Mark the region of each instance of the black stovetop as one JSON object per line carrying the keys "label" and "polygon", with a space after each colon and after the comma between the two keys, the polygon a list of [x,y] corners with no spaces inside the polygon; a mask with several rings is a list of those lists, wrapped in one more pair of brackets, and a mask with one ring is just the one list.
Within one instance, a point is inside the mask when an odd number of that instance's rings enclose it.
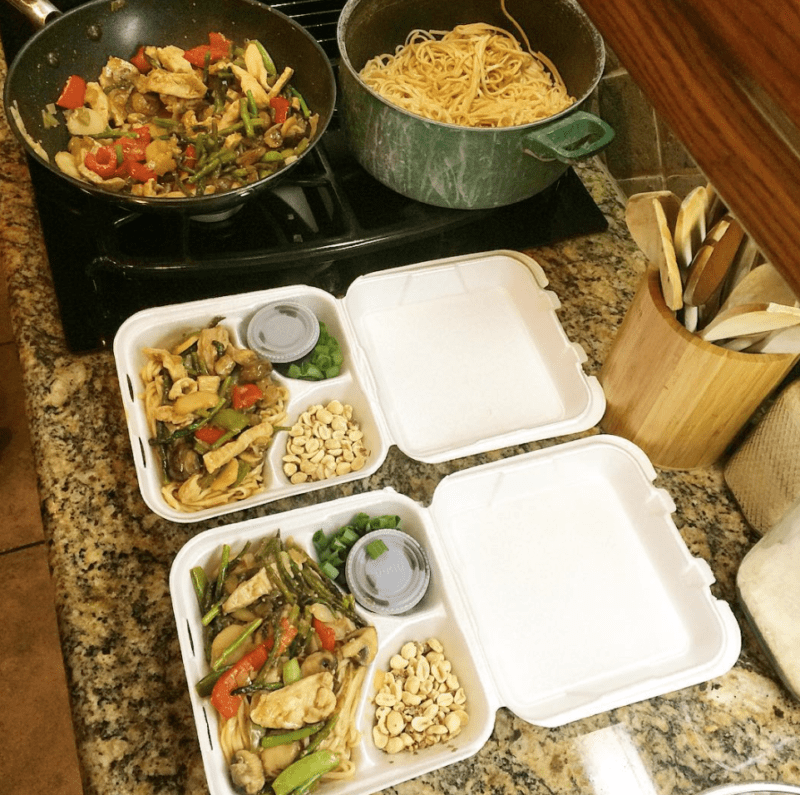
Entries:
{"label": "black stovetop", "polygon": [[[75,353],[110,346],[118,326],[134,312],[149,307],[291,284],[310,284],[340,296],[356,276],[376,270],[450,256],[502,248],[523,250],[607,229],[607,221],[571,168],[553,186],[526,201],[493,210],[452,210],[421,204],[389,190],[366,173],[351,155],[336,117],[315,148],[273,189],[260,192],[230,217],[210,222],[175,213],[131,212],[85,194],[31,159],[30,166],[36,200],[68,347]],[[335,0],[292,0],[273,6],[298,19],[314,34],[336,65],[335,26],[343,2]],[[30,30],[6,10],[0,13],[0,34],[9,60]]]}

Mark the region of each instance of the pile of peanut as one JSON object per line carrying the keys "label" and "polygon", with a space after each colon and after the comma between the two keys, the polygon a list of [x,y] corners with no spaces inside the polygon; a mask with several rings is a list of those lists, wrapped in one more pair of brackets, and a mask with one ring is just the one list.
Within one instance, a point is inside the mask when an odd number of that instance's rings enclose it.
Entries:
{"label": "pile of peanut", "polygon": [[353,421],[353,407],[333,399],[325,406],[318,404],[310,406],[299,418],[289,431],[286,452],[282,459],[284,472],[292,484],[299,484],[311,481],[319,481],[362,469],[369,455],[369,450],[364,446],[363,434],[357,422]]}
{"label": "pile of peanut", "polygon": [[376,723],[373,729],[373,739],[376,747],[392,754],[405,750],[418,750],[455,738],[468,723],[465,693],[452,669],[451,662],[444,657],[442,643],[434,637],[422,642],[408,642],[391,658],[389,672],[377,672],[375,684]]}

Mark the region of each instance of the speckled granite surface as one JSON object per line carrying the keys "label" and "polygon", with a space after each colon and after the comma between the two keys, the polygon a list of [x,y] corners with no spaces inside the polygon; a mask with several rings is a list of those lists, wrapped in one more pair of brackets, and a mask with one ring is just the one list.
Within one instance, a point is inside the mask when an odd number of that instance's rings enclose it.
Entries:
{"label": "speckled granite surface", "polygon": [[[150,513],[139,496],[111,352],[71,355],[65,346],[22,151],[0,117],[0,256],[5,258],[13,323],[23,366],[29,416],[58,603],[57,607],[86,794],[203,793],[206,788],[169,600],[168,573],[175,554],[188,539],[213,523],[186,526],[169,523]],[[475,757],[396,787],[398,793],[492,793],[581,794],[614,792],[689,795],[717,783],[763,779],[800,783],[800,709],[775,678],[735,606],[734,578],[739,562],[758,536],[747,526],[726,489],[719,467],[691,473],[661,472],[655,484],[668,490],[678,506],[674,518],[692,554],[708,561],[717,579],[712,592],[732,603],[743,632],[743,651],[734,669],[713,681],[554,729],[533,727],[501,708],[491,739]],[[611,183],[596,163],[580,167],[579,174],[610,221],[609,232],[534,251],[562,305],[559,315],[569,337],[586,348],[588,373],[596,374],[645,265],[622,224],[622,206]],[[231,515],[229,521],[276,512],[348,493],[389,486],[426,504],[440,478],[458,469],[553,443],[544,442],[434,466],[415,463],[393,448],[383,466],[367,480]]]}

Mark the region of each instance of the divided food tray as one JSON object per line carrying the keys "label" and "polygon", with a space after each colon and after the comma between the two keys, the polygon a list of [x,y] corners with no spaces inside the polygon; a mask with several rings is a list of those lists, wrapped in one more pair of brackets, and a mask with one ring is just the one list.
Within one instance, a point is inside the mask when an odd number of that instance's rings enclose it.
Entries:
{"label": "divided food tray", "polygon": [[[312,551],[312,534],[321,528],[328,534],[360,513],[400,515],[400,526],[425,548],[431,563],[431,581],[424,599],[406,615],[385,616],[359,611],[377,629],[380,649],[367,674],[356,720],[363,738],[356,754],[357,777],[324,785],[328,793],[372,793],[476,754],[490,736],[498,707],[506,706],[531,724],[552,727],[711,679],[727,671],[737,659],[741,642],[739,628],[727,603],[714,599],[709,588],[714,578],[706,562],[690,555],[671,517],[676,506],[665,490],[654,488],[655,470],[639,448],[618,436],[600,435],[470,468],[442,479],[428,508],[390,489],[360,494],[313,506],[221,527],[196,536],[183,547],[172,565],[170,585],[181,651],[211,795],[234,794],[219,746],[217,714],[207,701],[198,697],[193,686],[206,674],[199,612],[190,577],[192,567],[214,564],[224,542],[235,554],[246,540],[256,541],[279,532]],[[390,658],[408,641],[422,641],[436,636],[466,693],[469,722],[455,739],[417,752],[390,756],[374,747],[372,737],[375,709],[371,685],[375,670],[388,670]]]}
{"label": "divided food tray", "polygon": [[[555,313],[560,304],[539,265],[527,255],[510,251],[496,251],[385,270],[355,279],[342,300],[312,286],[292,286],[144,310],[127,319],[114,338],[114,352],[140,488],[146,504],[158,515],[177,522],[200,521],[295,494],[369,476],[379,468],[392,443],[416,461],[435,463],[499,448],[583,431],[597,424],[605,411],[605,398],[596,378],[582,371],[586,356],[582,348],[568,339]],[[277,433],[267,454],[267,489],[240,501],[193,512],[175,510],[163,499],[158,468],[150,445],[140,377],[145,347],[171,347],[186,333],[222,316],[236,344],[246,348],[248,320],[265,304],[278,300],[298,301],[309,306],[339,342],[345,359],[340,375],[318,383],[273,376],[290,390],[287,425],[311,406],[335,400],[351,405],[371,454],[361,470],[319,481],[293,485],[282,470],[282,458],[286,451],[286,432]]]}

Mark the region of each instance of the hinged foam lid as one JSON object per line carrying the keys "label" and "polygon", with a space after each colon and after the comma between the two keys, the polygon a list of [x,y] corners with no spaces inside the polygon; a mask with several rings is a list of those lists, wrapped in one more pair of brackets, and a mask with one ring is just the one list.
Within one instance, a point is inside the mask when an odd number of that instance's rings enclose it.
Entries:
{"label": "hinged foam lid", "polygon": [[605,398],[597,379],[582,370],[586,357],[582,347],[569,341],[555,313],[561,305],[553,292],[544,289],[548,282],[540,266],[526,255],[511,251],[496,251],[374,273],[355,280],[346,293],[345,309],[365,358],[363,363],[395,444],[413,459],[433,463],[502,447],[586,430],[598,422],[605,411]]}
{"label": "hinged foam lid", "polygon": [[619,437],[600,435],[449,475],[437,488],[431,506],[437,531],[433,541],[445,569],[468,606],[467,612],[501,702],[530,723],[554,726],[707,680],[728,670],[738,658],[741,640],[738,626],[727,603],[714,599],[708,587],[715,580],[706,562],[691,556],[670,516],[675,506],[667,492],[653,487],[655,472],[641,449]]}

